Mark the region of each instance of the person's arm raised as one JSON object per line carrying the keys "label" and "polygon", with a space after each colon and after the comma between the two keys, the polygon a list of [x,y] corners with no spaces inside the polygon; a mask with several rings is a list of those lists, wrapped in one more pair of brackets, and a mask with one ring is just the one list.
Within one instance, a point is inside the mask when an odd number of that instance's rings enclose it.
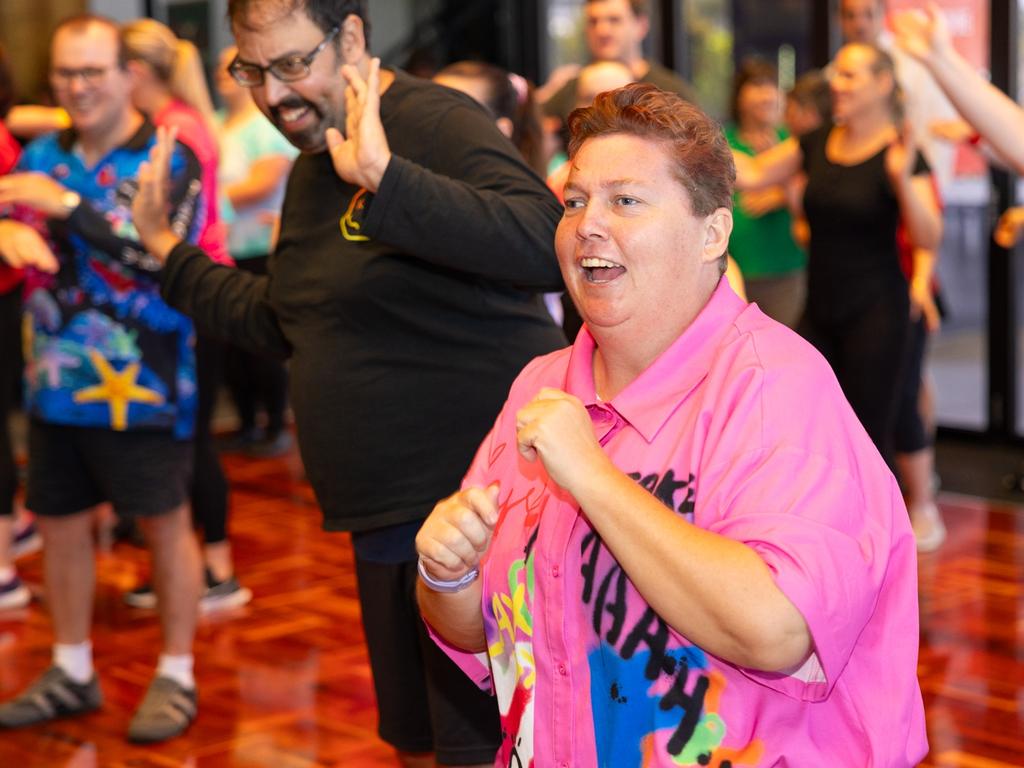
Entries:
{"label": "person's arm raised", "polygon": [[952,40],[941,11],[934,3],[928,3],[926,11],[914,10],[893,15],[892,23],[898,45],[924,64],[958,111],[993,148],[997,153],[1013,166],[1017,173],[1024,173],[1024,142],[1020,141],[1024,132],[1024,111],[1009,97],[983,78],[953,47]]}
{"label": "person's arm raised", "polygon": [[571,494],[644,599],[668,625],[707,652],[746,668],[772,672],[790,669],[806,659],[812,648],[811,634],[802,615],[775,583],[767,565],[751,547],[689,523],[618,469],[597,443],[589,415],[579,400],[559,390],[544,389],[517,414],[518,451],[528,460],[541,460],[551,479]]}
{"label": "person's arm raised", "polygon": [[175,150],[175,131],[158,127],[156,143],[151,151],[149,161],[141,166],[138,177],[139,189],[132,206],[133,219],[143,245],[163,266],[161,273],[161,294],[170,305],[192,318],[200,328],[214,336],[228,339],[255,352],[279,358],[290,356],[291,348],[279,326],[269,299],[269,278],[250,274],[214,263],[199,248],[184,241],[171,225],[169,198],[171,156]]}
{"label": "person's arm raised", "polygon": [[342,179],[375,193],[363,215],[361,232],[404,253],[437,266],[513,286],[556,291],[563,287],[553,247],[554,231],[563,209],[544,183],[532,173],[489,116],[472,104],[444,97],[427,107],[428,116],[416,123],[402,126],[403,131],[418,131],[423,150],[416,153],[426,159],[419,163],[394,151],[382,127],[378,92],[379,65],[375,59],[365,83],[357,70],[346,66],[341,72],[348,78],[346,136],[328,128],[327,139],[335,170]]}

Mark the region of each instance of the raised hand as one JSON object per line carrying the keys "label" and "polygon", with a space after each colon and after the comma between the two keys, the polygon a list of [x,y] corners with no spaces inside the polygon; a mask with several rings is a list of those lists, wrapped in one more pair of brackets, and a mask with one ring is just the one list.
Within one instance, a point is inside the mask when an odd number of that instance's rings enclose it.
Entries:
{"label": "raised hand", "polygon": [[162,262],[166,261],[167,255],[180,239],[170,228],[168,195],[170,174],[170,160],[174,150],[177,128],[158,127],[155,143],[150,152],[149,160],[140,165],[138,175],[139,188],[132,204],[132,217],[142,243],[147,250]]}
{"label": "raised hand", "polygon": [[341,72],[348,82],[345,93],[346,115],[345,137],[335,128],[326,129],[326,139],[336,173],[346,182],[363,187],[372,192],[376,192],[390,160],[391,154],[380,116],[380,58],[373,58],[370,63],[368,75],[365,81],[356,67],[351,65],[342,66]]}
{"label": "raised hand", "polygon": [[41,235],[29,225],[13,220],[0,220],[0,258],[9,265],[16,268],[34,268],[47,273],[56,273],[61,265]]}
{"label": "raised hand", "polygon": [[461,490],[438,503],[424,523],[416,537],[416,548],[425,569],[432,577],[440,581],[450,581],[458,579],[479,566],[480,559],[489,546],[498,517],[498,487],[496,483],[485,488],[474,487]]}
{"label": "raised hand", "polygon": [[918,9],[892,14],[891,23],[897,44],[913,57],[925,62],[937,53],[943,53],[952,46],[952,40],[942,12],[934,3],[929,2],[924,11]]}

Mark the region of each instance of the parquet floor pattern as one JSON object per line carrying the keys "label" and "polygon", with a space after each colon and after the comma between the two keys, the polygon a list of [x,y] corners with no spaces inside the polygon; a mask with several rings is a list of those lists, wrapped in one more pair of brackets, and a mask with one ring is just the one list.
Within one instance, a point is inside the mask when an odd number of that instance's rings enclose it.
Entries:
{"label": "parquet floor pattern", "polygon": [[[0,768],[222,768],[310,768],[324,766],[379,768],[396,766],[390,750],[377,739],[373,690],[360,626],[349,538],[320,531],[318,510],[297,456],[260,460],[226,454],[225,461],[232,483],[232,537],[238,576],[256,595],[251,605],[201,619],[196,644],[201,716],[185,736],[160,746],[136,747],[123,740],[124,729],[152,673],[159,641],[155,614],[125,607],[120,595],[148,573],[146,552],[122,542],[99,556],[93,643],[106,703],[99,713],[22,730],[0,732]],[[927,709],[931,752],[923,765],[933,768],[1000,768],[1024,765],[1024,510],[946,494],[941,501],[950,532],[949,542],[938,553],[921,558],[922,646],[919,671]],[[0,613],[0,699],[15,694],[50,662],[50,625],[38,602],[25,610]],[[43,580],[39,554],[18,563],[23,578],[37,586]],[[885,696],[885,681],[879,681],[879,696]]]}

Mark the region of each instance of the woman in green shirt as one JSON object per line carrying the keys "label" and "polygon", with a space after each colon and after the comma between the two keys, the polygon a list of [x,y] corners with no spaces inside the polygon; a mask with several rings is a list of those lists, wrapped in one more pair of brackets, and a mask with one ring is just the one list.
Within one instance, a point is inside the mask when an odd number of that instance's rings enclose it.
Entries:
{"label": "woman in green shirt", "polygon": [[[748,299],[757,303],[766,314],[792,328],[796,326],[803,311],[806,292],[805,268],[807,254],[793,239],[791,217],[788,205],[790,196],[782,186],[761,191],[737,193],[734,197],[734,226],[728,249],[738,264],[745,280]],[[763,60],[749,57],[743,61],[737,71],[733,90],[732,111],[733,121],[725,127],[726,138],[734,150],[752,156],[773,146],[789,136],[779,124],[780,98],[775,67]]]}

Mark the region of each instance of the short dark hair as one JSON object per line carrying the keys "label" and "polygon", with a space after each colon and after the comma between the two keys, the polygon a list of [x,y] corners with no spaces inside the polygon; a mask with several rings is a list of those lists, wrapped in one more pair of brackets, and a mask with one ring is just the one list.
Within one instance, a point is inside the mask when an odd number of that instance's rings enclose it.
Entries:
{"label": "short dark hair", "polygon": [[778,73],[776,67],[766,59],[756,56],[750,56],[742,60],[734,75],[730,106],[730,116],[734,121],[739,122],[739,95],[743,88],[749,84],[757,85],[770,84],[778,85]]}
{"label": "short dark hair", "polygon": [[[644,18],[649,17],[650,13],[648,0],[629,0],[629,4],[631,8],[633,15],[638,18]],[[586,4],[590,4],[596,2],[605,2],[608,0],[586,0]]]}
{"label": "short dark hair", "polygon": [[825,122],[831,121],[832,109],[832,98],[831,91],[828,81],[820,70],[814,69],[806,72],[797,79],[792,88],[787,94],[787,98],[804,107],[813,107]]}
{"label": "short dark hair", "polygon": [[736,174],[732,154],[720,125],[695,106],[673,93],[661,90],[649,83],[632,83],[617,89],[599,94],[591,106],[574,110],[567,119],[570,132],[569,157],[573,158],[587,139],[604,135],[621,134],[633,135],[667,145],[674,164],[673,173],[688,193],[693,213],[698,216],[707,216],[719,208],[731,209],[733,188]]}
{"label": "short dark hair", "polygon": [[355,15],[362,20],[366,46],[369,50],[370,32],[370,23],[366,0],[229,0],[227,13],[230,24],[245,27],[251,26],[246,21],[251,12],[259,6],[268,6],[277,5],[284,15],[300,11],[304,12],[317,27],[326,35],[335,27],[340,28],[349,15]]}
{"label": "short dark hair", "polygon": [[506,118],[513,124],[510,139],[536,173],[543,178],[546,173],[546,164],[538,105],[534,97],[534,86],[520,75],[513,74],[492,64],[476,61],[466,60],[450,64],[438,72],[437,76],[447,75],[476,81],[485,85],[486,97],[483,103],[495,119]]}
{"label": "short dark hair", "polygon": [[96,24],[108,27],[114,34],[116,42],[116,59],[118,68],[125,69],[127,62],[127,55],[121,39],[120,28],[118,23],[108,17],[96,14],[83,13],[70,16],[60,21],[55,28],[51,37],[51,44],[59,32],[66,29],[73,33],[81,34],[91,25]]}

